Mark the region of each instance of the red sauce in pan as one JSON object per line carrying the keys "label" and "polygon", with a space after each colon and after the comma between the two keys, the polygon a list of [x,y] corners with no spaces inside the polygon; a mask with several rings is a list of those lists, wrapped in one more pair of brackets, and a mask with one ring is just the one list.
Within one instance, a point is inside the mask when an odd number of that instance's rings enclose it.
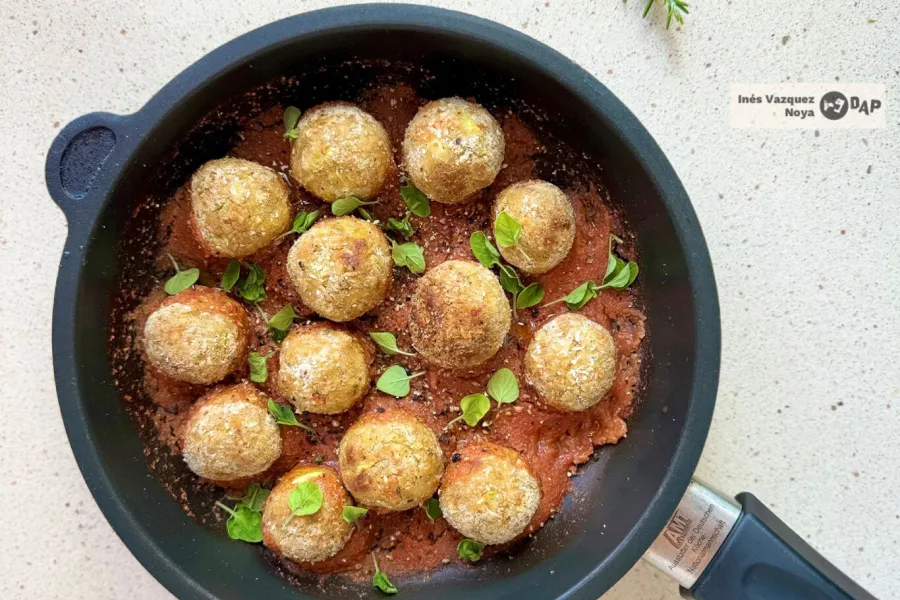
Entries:
{"label": "red sauce in pan", "polygon": [[[640,377],[640,345],[646,329],[635,289],[620,292],[604,291],[579,312],[612,331],[620,358],[614,387],[599,404],[581,413],[563,414],[545,407],[522,378],[522,359],[532,335],[545,321],[567,310],[564,304],[520,310],[503,347],[488,363],[471,372],[452,372],[430,366],[416,357],[378,355],[373,369],[373,389],[354,409],[339,415],[302,415],[298,417],[317,431],[314,438],[297,427],[282,427],[284,453],[265,475],[254,479],[268,486],[299,462],[320,463],[337,469],[337,446],[343,432],[365,411],[396,405],[425,419],[439,436],[446,462],[458,448],[477,436],[514,449],[525,457],[540,480],[543,496],[537,511],[521,539],[533,534],[560,506],[577,466],[589,459],[596,445],[615,443],[625,435]],[[400,513],[374,514],[360,520],[350,541],[335,557],[315,564],[287,565],[288,569],[323,573],[346,572],[360,576],[371,571],[370,551],[378,549],[380,567],[391,575],[426,571],[458,559],[456,547],[461,537],[441,517],[432,525],[421,508]],[[493,185],[464,206],[432,203],[431,218],[411,217],[417,233],[413,239],[423,247],[429,269],[448,259],[473,260],[468,239],[474,230],[490,231],[490,200],[508,184],[536,177],[534,158],[546,150],[534,134],[514,113],[495,114],[506,135],[506,163]],[[550,272],[537,278],[546,290],[545,301],[557,299],[588,279],[603,280],[611,231],[626,241],[617,250],[627,257],[632,246],[615,215],[605,207],[598,185],[564,189],[575,207],[577,230],[574,246],[565,260]],[[189,228],[188,183],[164,205],[159,232],[166,250],[184,267],[198,266],[202,283],[216,287],[228,261],[206,255]],[[207,388],[169,380],[146,367],[142,387],[154,406],[155,440],[178,453],[178,433],[189,407]],[[275,108],[248,121],[230,154],[272,167],[287,176],[290,146],[283,138],[282,109]],[[488,378],[499,367],[510,367],[520,379],[521,398],[498,410],[496,404],[476,428],[456,427],[442,434],[443,427],[457,415],[460,397],[485,390]],[[418,278],[404,269],[395,269],[395,282],[389,297],[369,314],[348,324],[353,330],[396,332],[400,348],[412,348],[407,331],[408,306]],[[284,266],[287,252],[296,236],[291,236],[243,262],[260,264],[266,272],[267,297],[261,308],[271,315],[290,302],[304,320],[316,318],[295,293]],[[360,105],[385,125],[397,153],[406,125],[422,102],[411,88],[398,85],[374,89]],[[161,283],[130,316],[134,335],[111,340],[113,359],[140,351],[140,331],[147,316],[165,297]],[[375,391],[374,380],[387,365],[400,363],[415,372],[426,370],[428,375],[412,380],[412,392],[401,400]],[[380,220],[404,215],[406,209],[400,196],[398,172],[379,196],[379,204],[372,211]],[[253,345],[264,354],[276,349],[258,312],[247,307],[255,333]],[[331,211],[291,182],[296,212],[318,206],[326,217]],[[261,387],[273,397],[288,403],[271,384],[278,369],[277,354],[268,362],[270,377]],[[168,483],[168,490],[191,511],[177,485]],[[246,366],[223,383],[238,382],[249,375]],[[156,258],[162,273],[169,262],[163,253]],[[488,554],[506,549],[513,544],[486,549]],[[209,488],[210,482],[194,480],[194,485]]]}

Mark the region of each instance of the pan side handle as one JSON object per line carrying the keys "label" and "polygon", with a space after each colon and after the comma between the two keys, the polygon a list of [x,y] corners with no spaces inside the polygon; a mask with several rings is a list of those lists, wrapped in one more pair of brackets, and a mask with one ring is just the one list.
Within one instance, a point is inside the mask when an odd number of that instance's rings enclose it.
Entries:
{"label": "pan side handle", "polygon": [[679,582],[683,597],[701,600],[876,600],[873,596],[826,560],[752,494],[742,493],[732,500],[694,480],[664,530],[651,547],[644,558]]}

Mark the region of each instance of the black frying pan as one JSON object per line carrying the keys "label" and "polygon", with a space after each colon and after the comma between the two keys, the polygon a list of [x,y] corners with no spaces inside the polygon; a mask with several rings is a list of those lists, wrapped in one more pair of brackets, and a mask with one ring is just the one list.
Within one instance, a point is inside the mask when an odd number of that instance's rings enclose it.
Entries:
{"label": "black frying pan", "polygon": [[[136,203],[147,196],[164,199],[204,161],[226,154],[236,125],[232,115],[249,110],[245,93],[288,74],[303,87],[271,85],[255,101],[274,104],[302,95],[307,104],[351,97],[381,71],[406,62],[426,67],[436,79],[420,82],[423,97],[473,96],[488,104],[519,103],[547,116],[544,133],[581,156],[584,169],[596,169],[638,240],[649,332],[643,400],[624,442],[598,450],[597,460],[586,466],[559,514],[512,560],[497,558],[472,567],[449,567],[425,579],[399,581],[403,598],[448,599],[596,598],[614,584],[655,541],[649,558],[702,598],[871,598],[810,549],[750,495],[741,495],[737,506],[693,484],[682,502],[702,449],[714,407],[720,354],[719,311],[714,277],[703,235],[687,195],[661,150],[633,115],[599,81],[552,49],[498,24],[450,11],[403,5],[364,5],[316,11],[267,25],[220,47],[184,71],[133,115],[89,114],[68,124],[52,144],[46,166],[47,189],[67,216],[69,231],[57,282],[53,326],[53,354],[58,395],[65,426],[79,466],[102,512],[138,560],[175,595],[185,599],[277,598],[377,596],[377,592],[333,578],[320,585],[315,578],[299,581],[302,592],[288,585],[253,546],[229,541],[221,527],[206,527],[189,518],[149,473],[141,442],[113,385],[106,343],[119,326],[108,318],[116,275],[125,267],[134,279],[152,278],[141,260],[128,260],[145,241],[129,233],[135,231]],[[345,61],[361,58],[371,62],[367,69],[355,69]]]}

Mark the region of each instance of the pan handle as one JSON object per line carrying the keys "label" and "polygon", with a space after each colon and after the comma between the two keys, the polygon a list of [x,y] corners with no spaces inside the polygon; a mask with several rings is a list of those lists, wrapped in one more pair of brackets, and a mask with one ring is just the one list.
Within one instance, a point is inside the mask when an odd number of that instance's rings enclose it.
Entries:
{"label": "pan handle", "polygon": [[107,163],[118,162],[117,156],[121,155],[121,148],[128,135],[125,117],[107,113],[91,113],[78,118],[67,124],[54,140],[48,153],[45,169],[46,184],[51,197],[63,211],[70,226],[92,222],[99,210],[103,199],[101,193],[107,182],[103,175],[109,176],[115,169],[103,169]]}
{"label": "pan handle", "polygon": [[694,480],[665,528],[644,558],[679,582],[684,597],[700,600],[783,600],[799,598],[814,600],[876,600],[873,596],[840,571],[805,542],[751,493],[740,493],[733,501]]}

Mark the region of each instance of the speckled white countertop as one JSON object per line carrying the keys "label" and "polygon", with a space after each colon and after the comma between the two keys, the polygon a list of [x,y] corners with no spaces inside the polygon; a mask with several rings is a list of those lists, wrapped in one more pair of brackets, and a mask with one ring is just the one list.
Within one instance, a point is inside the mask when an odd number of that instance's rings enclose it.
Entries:
{"label": "speckled white countertop", "polygon": [[[842,1],[697,0],[686,25],[666,32],[659,17],[641,20],[642,0],[446,1],[432,3],[481,15],[527,33],[563,52],[597,76],[638,116],[669,157],[693,201],[710,246],[721,298],[723,337],[722,371],[718,404],[699,475],[726,492],[753,491],[809,541],[880,598],[900,598],[900,443],[900,107],[895,105],[900,77],[900,43],[894,0]],[[12,2],[0,2],[0,74],[4,83],[0,103],[0,261],[4,272],[0,289],[0,342],[4,363],[0,375],[0,479],[6,523],[0,538],[0,599],[61,598],[72,600],[164,599],[170,597],[125,549],[96,507],[73,460],[57,408],[51,361],[50,318],[55,275],[66,233],[66,222],[43,188],[43,162],[50,140],[67,121],[88,111],[133,112],[178,72],[212,49],[238,35],[278,18],[340,2],[174,1]],[[796,81],[829,82],[839,79],[888,85],[888,125],[884,130],[806,131],[737,130],[730,128],[728,94],[731,83]],[[676,585],[640,563],[604,599],[676,599]]]}

